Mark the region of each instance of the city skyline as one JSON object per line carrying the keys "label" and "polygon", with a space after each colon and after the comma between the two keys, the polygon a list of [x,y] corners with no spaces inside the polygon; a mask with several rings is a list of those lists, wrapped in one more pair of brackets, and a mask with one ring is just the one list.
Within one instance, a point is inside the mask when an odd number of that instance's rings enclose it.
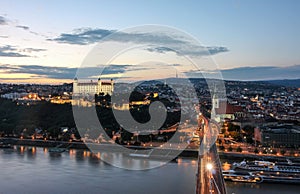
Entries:
{"label": "city skyline", "polygon": [[59,1],[12,0],[1,2],[0,11],[0,163],[6,166],[1,171],[0,193],[107,193],[155,193],[172,194],[181,193],[212,194],[247,193],[268,194],[296,194],[300,187],[300,67],[299,45],[300,39],[299,1],[259,0],[202,1],[156,0],[151,1],[129,0],[105,1],[94,0],[84,1]]}
{"label": "city skyline", "polygon": [[[299,54],[299,23],[297,11],[300,5],[296,0],[288,3],[273,1],[255,2],[244,2],[236,1],[213,3],[191,1],[183,6],[179,1],[165,2],[141,2],[135,1],[105,2],[75,3],[66,1],[62,3],[55,1],[45,3],[32,1],[26,2],[18,1],[3,2],[0,11],[0,37],[1,41],[0,48],[0,82],[25,83],[59,83],[70,82],[75,76],[77,68],[81,65],[87,55],[101,39],[107,36],[129,27],[147,24],[155,24],[172,27],[186,32],[196,39],[200,41],[203,46],[212,56],[222,74],[224,79],[237,80],[297,79],[300,71]],[[156,43],[160,41],[166,42],[176,45],[178,40],[165,36],[158,36],[157,34],[119,33],[119,38],[112,41],[121,43],[133,37],[136,42]],[[113,63],[112,69],[115,74],[108,73],[103,76],[116,78],[121,74],[132,71],[132,66],[136,62],[129,56]],[[159,47],[151,50],[149,49],[139,56],[144,57],[146,52],[151,55],[159,56],[169,55],[173,57],[166,60],[169,65],[175,64],[180,70],[181,61],[167,49]],[[199,57],[208,56],[200,50],[195,50],[193,45],[183,44],[188,47],[178,49],[184,55],[193,59]],[[184,73],[191,77],[199,77],[199,73],[185,68]],[[216,68],[204,70],[209,75],[213,75]],[[174,69],[169,77],[176,74]],[[147,74],[140,72],[140,77]]]}

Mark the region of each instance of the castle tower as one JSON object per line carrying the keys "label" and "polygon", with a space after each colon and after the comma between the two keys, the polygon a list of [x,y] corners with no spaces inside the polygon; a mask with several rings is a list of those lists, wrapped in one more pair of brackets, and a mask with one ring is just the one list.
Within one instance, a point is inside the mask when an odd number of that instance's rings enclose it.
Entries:
{"label": "castle tower", "polygon": [[73,94],[76,93],[80,92],[78,90],[78,81],[77,77],[75,77],[73,83]]}
{"label": "castle tower", "polygon": [[219,98],[217,98],[215,94],[213,94],[212,101],[211,116],[211,118],[215,118],[216,114],[216,110],[214,110],[219,108]]}
{"label": "castle tower", "polygon": [[114,81],[115,80],[111,79],[111,94],[110,94],[111,96],[114,90]]}
{"label": "castle tower", "polygon": [[97,84],[96,92],[98,95],[101,91],[102,84],[101,79],[99,76]]}

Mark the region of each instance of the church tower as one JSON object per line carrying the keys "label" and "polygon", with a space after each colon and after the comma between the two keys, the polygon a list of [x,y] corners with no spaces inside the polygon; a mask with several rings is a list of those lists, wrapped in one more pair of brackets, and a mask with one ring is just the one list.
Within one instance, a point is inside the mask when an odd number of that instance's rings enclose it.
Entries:
{"label": "church tower", "polygon": [[216,109],[220,108],[219,107],[219,98],[214,94],[213,93],[212,101],[211,114],[211,118],[215,118],[216,116]]}

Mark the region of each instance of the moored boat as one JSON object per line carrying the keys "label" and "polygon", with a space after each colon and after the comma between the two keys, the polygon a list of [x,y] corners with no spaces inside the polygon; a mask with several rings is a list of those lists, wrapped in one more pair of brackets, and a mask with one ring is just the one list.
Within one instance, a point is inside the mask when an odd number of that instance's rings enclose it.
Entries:
{"label": "moored boat", "polygon": [[243,177],[238,177],[238,179],[236,179],[233,175],[238,174],[235,172],[243,173],[247,174],[248,173],[252,175],[254,177],[259,177],[261,180],[261,182],[280,183],[299,184],[300,182],[300,167],[297,165],[293,165],[292,161],[291,163],[290,161],[288,165],[284,164],[285,165],[279,165],[283,163],[282,162],[279,164],[275,162],[263,161],[254,161],[246,162],[245,160],[241,162],[233,164],[233,172],[235,173],[229,174],[232,176],[229,176],[223,173],[224,177],[227,176],[233,181],[245,182],[248,181],[247,176]]}
{"label": "moored boat", "polygon": [[225,181],[226,180],[236,182],[254,183],[261,183],[263,180],[263,178],[259,175],[254,174],[250,172],[240,171],[231,170],[227,171],[223,171],[222,173]]}
{"label": "moored boat", "polygon": [[52,153],[62,153],[66,151],[66,149],[64,148],[59,148],[55,147],[53,148],[49,148],[49,151],[47,152]]}
{"label": "moored boat", "polygon": [[255,160],[257,161],[253,161],[249,162],[243,161],[239,163],[234,163],[233,166],[235,170],[248,171],[255,171],[272,172],[291,173],[300,173],[300,166],[294,165],[293,164],[287,165],[279,165],[274,162],[265,161],[261,161]]}

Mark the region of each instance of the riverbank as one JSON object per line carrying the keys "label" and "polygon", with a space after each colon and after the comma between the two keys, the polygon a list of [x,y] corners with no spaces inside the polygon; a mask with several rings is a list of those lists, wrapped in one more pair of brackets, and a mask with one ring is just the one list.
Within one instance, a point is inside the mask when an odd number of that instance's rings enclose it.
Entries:
{"label": "riverbank", "polygon": [[[72,142],[59,141],[47,140],[39,140],[12,138],[1,138],[0,141],[6,144],[17,145],[21,146],[44,147],[56,147],[58,146],[62,148],[81,149],[86,149],[93,148],[93,150],[104,151],[108,150],[117,152],[120,151],[119,147],[113,144],[107,143],[96,144],[96,143]],[[242,153],[236,152],[228,152],[220,151],[218,156],[222,159],[239,161],[244,159],[255,160],[263,160],[278,161],[283,160],[290,159],[296,162],[300,162],[300,157],[281,156],[261,154]],[[198,158],[198,149],[183,149],[179,155],[179,157]],[[151,149],[154,147],[137,146],[127,145],[123,145],[127,148],[134,149],[142,149],[144,150]],[[168,148],[167,151],[172,151],[172,149]],[[122,148],[122,153],[124,150]]]}

